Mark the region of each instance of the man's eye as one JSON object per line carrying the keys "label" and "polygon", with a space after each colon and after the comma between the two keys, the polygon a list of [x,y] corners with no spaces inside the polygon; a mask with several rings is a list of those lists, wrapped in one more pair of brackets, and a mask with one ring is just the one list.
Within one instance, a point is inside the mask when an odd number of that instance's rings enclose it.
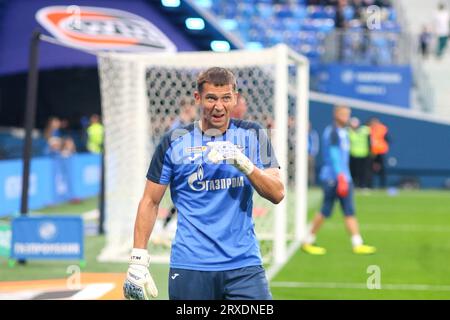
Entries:
{"label": "man's eye", "polygon": [[231,97],[225,97],[224,96],[223,101],[228,102],[231,100]]}

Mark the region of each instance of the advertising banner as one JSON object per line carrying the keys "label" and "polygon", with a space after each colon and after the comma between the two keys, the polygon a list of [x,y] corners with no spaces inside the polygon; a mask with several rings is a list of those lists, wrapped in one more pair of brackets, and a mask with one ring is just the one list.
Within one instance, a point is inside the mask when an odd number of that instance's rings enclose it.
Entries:
{"label": "advertising banner", "polygon": [[8,225],[0,225],[0,256],[7,257],[9,257],[10,253],[11,235],[11,227]]}
{"label": "advertising banner", "polygon": [[11,259],[52,259],[83,260],[83,246],[84,242],[83,231],[83,220],[79,217],[45,216],[47,217],[20,217],[13,219],[11,227],[12,231],[11,254]]}
{"label": "advertising banner", "polygon": [[410,99],[412,84],[412,74],[410,66],[367,66],[347,65],[333,64],[325,67],[321,70],[319,88],[326,93],[350,98],[391,105],[406,108],[410,108]]}
{"label": "advertising banner", "polygon": [[[18,213],[20,209],[20,205],[22,188],[22,160],[4,160],[0,162],[0,216],[8,214]],[[33,209],[44,207],[53,203],[52,168],[53,161],[49,158],[36,158],[31,161],[31,169],[29,181],[29,208]]]}
{"label": "advertising banner", "polygon": [[[29,190],[29,209],[34,210],[39,209],[47,206],[65,202],[75,199],[83,199],[97,195],[100,189],[101,167],[101,156],[94,154],[77,154],[67,158],[59,157],[45,157],[32,159],[31,164],[31,168]],[[2,160],[0,163],[0,216],[13,215],[19,212],[20,208],[22,187],[22,160]]]}

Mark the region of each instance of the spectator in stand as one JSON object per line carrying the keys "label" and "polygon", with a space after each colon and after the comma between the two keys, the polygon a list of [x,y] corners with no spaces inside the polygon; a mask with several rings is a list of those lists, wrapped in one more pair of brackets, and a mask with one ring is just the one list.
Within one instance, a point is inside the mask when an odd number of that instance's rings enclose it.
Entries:
{"label": "spectator in stand", "polygon": [[449,24],[450,22],[449,13],[447,9],[443,3],[438,5],[438,10],[435,14],[434,19],[434,31],[438,39],[438,45],[436,55],[438,59],[441,59],[443,55],[447,45],[449,34],[450,28]]}
{"label": "spectator in stand", "polygon": [[87,148],[88,152],[95,153],[102,153],[103,151],[103,135],[104,131],[103,126],[100,121],[100,116],[96,114],[93,114],[90,118],[90,124],[88,128],[87,129]]}
{"label": "spectator in stand", "polygon": [[363,16],[361,11],[364,10],[365,7],[363,3],[363,0],[352,0],[352,2],[351,4],[354,9],[354,17],[355,19],[359,19]]}
{"label": "spectator in stand", "polygon": [[61,135],[63,138],[69,136],[70,134],[70,126],[69,122],[66,118],[62,118],[60,121],[60,129]]}
{"label": "spectator in stand", "polygon": [[55,117],[50,117],[44,130],[44,136],[47,143],[46,149],[44,150],[44,154],[49,155],[55,155],[60,154],[62,145],[61,122],[59,118]]}
{"label": "spectator in stand", "polygon": [[345,40],[345,33],[348,26],[347,23],[345,16],[345,10],[348,4],[347,0],[339,0],[338,3],[336,10],[335,21],[335,26],[337,33],[338,57],[338,61],[341,62],[344,60]]}
{"label": "spectator in stand", "polygon": [[88,141],[87,128],[89,127],[90,123],[89,117],[85,115],[84,115],[80,118],[79,123],[79,124],[81,128],[81,151],[79,148],[79,152],[87,152],[87,139]]}
{"label": "spectator in stand", "polygon": [[191,123],[196,118],[197,114],[197,108],[195,104],[195,100],[193,98],[189,97],[183,97],[180,101],[180,109],[178,116],[172,123],[169,129],[172,130],[172,129],[181,128]]}
{"label": "spectator in stand", "polygon": [[44,130],[44,136],[47,140],[51,138],[52,137],[56,137],[61,138],[61,122],[59,118],[55,117],[50,117],[47,122],[46,128]]}
{"label": "spectator in stand", "polygon": [[391,0],[375,0],[374,3],[376,5],[380,7],[391,7],[392,5]]}
{"label": "spectator in stand", "polygon": [[241,119],[245,119],[246,117],[247,112],[248,108],[247,105],[246,100],[244,97],[241,93],[239,93],[237,98],[237,102],[231,114],[231,117],[234,118]]}
{"label": "spectator in stand", "polygon": [[76,146],[72,137],[68,136],[63,139],[61,149],[61,155],[64,157],[68,157],[76,153]]}
{"label": "spectator in stand", "polygon": [[375,0],[363,0],[363,4],[365,7],[369,7],[370,6],[375,5]]}
{"label": "spectator in stand", "polygon": [[419,37],[420,47],[420,51],[422,55],[423,58],[426,59],[429,57],[429,52],[430,46],[432,39],[432,32],[431,34],[430,29],[428,26],[424,25],[422,29],[422,31]]}

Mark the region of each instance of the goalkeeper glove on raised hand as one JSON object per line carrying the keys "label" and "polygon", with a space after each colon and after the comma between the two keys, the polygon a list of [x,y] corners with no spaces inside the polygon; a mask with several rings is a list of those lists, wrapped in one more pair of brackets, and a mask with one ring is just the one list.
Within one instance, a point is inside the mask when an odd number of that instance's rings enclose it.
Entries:
{"label": "goalkeeper glove on raised hand", "polygon": [[339,174],[337,178],[337,187],[336,192],[339,197],[344,198],[348,196],[349,189],[349,185],[346,178],[344,174]]}
{"label": "goalkeeper glove on raised hand", "polygon": [[148,300],[151,298],[156,298],[158,294],[158,291],[148,268],[149,267],[150,257],[146,249],[133,249],[131,254],[129,268],[128,267],[127,277],[124,283],[123,288],[124,297],[129,300]]}
{"label": "goalkeeper glove on raised hand", "polygon": [[224,160],[231,161],[231,164],[246,175],[250,175],[253,171],[255,166],[248,157],[244,155],[240,149],[235,145],[229,141],[215,141],[213,142],[208,142],[207,145],[209,147],[208,158],[213,163],[217,164]]}

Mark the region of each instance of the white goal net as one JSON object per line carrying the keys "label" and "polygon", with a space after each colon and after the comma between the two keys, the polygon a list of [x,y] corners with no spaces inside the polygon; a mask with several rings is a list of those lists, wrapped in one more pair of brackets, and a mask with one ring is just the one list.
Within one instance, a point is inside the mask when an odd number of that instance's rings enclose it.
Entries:
{"label": "white goal net", "polygon": [[[179,115],[181,100],[193,96],[196,86],[196,78],[199,72],[213,66],[229,67],[237,78],[239,92],[246,102],[247,111],[243,118],[259,122],[264,127],[269,128],[274,148],[282,170],[282,177],[287,187],[287,197],[279,204],[274,206],[254,193],[254,221],[264,261],[268,264],[282,264],[287,258],[289,253],[298,243],[306,227],[307,175],[308,77],[308,61],[282,44],[273,48],[257,51],[238,50],[227,53],[199,52],[138,54],[120,53],[102,53],[98,55],[102,100],[102,111],[105,128],[105,169],[106,173],[105,212],[106,245],[98,258],[102,261],[127,261],[132,247],[133,229],[138,203],[144,188],[146,174],[154,148]],[[149,243],[149,250],[153,261],[169,262],[170,244],[176,228],[176,216],[164,227],[165,218],[171,207],[170,197],[166,197],[161,205],[159,216]]]}

